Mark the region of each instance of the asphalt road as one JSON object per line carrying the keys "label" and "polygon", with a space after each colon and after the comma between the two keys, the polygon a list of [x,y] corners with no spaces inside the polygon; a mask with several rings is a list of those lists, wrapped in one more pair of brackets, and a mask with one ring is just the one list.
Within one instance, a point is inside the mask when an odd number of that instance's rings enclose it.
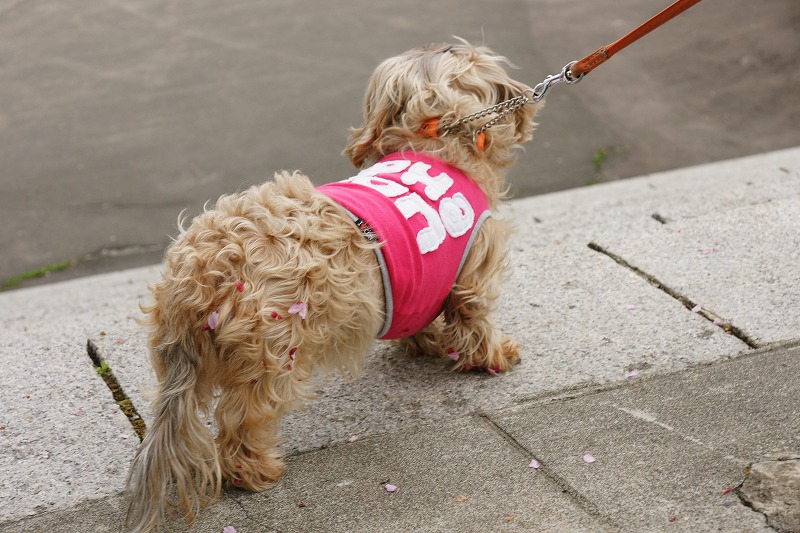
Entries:
{"label": "asphalt road", "polygon": [[[41,282],[158,262],[181,210],[196,214],[206,201],[269,178],[275,170],[300,168],[320,184],[349,176],[353,170],[341,155],[349,127],[359,124],[361,100],[369,73],[383,58],[428,42],[447,40],[454,35],[486,43],[521,67],[515,76],[533,86],[568,62],[616,39],[664,7],[668,0],[469,0],[382,2],[359,0],[305,2],[297,0],[226,3],[209,0],[188,2],[107,0],[103,2],[0,0],[0,281],[46,265],[66,261],[73,265]],[[707,0],[621,53],[575,86],[556,86],[540,116],[538,133],[510,177],[517,196],[531,195],[800,145],[800,4],[795,0]]]}

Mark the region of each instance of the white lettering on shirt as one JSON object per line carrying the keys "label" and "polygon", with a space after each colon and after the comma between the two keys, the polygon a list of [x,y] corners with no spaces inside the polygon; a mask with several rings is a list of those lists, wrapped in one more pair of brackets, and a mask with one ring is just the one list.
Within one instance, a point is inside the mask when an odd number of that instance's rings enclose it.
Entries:
{"label": "white lettering on shirt", "polygon": [[460,191],[449,198],[443,198],[439,205],[439,213],[444,226],[448,234],[454,237],[458,237],[467,233],[473,225],[475,218],[474,210],[464,195]]}
{"label": "white lettering on shirt", "polygon": [[412,185],[416,183],[421,183],[425,184],[424,194],[431,200],[435,201],[439,200],[448,190],[454,184],[453,179],[444,172],[434,177],[430,176],[427,171],[431,169],[431,165],[420,162],[416,162],[407,171],[402,174],[401,181],[407,185]]}
{"label": "white lettering on shirt", "polygon": [[442,221],[435,209],[416,193],[412,193],[408,195],[395,200],[395,205],[408,221],[416,214],[422,214],[427,222],[427,226],[418,232],[416,238],[420,251],[423,254],[436,250],[444,241],[446,237],[446,231]]}
{"label": "white lettering on shirt", "polygon": [[[394,200],[394,204],[407,220],[419,214],[425,218],[426,226],[417,232],[416,239],[421,255],[437,250],[448,234],[453,238],[463,236],[473,227],[475,220],[474,210],[463,193],[457,192],[451,197],[443,197],[454,184],[454,180],[444,172],[432,177],[428,173],[432,166],[421,162],[412,163],[406,160],[392,160],[378,163],[362,171],[356,176],[345,181],[368,187]],[[438,210],[418,194],[398,182],[379,176],[379,174],[396,174],[402,172],[399,179],[404,185],[424,184],[423,194],[432,202],[439,201]]]}

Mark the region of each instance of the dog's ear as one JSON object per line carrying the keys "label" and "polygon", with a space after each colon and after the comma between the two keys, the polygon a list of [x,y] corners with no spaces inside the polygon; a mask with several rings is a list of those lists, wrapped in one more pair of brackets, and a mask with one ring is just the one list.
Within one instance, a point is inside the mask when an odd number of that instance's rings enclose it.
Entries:
{"label": "dog's ear", "polygon": [[385,129],[393,125],[403,111],[408,98],[408,90],[405,86],[404,78],[399,63],[403,60],[399,57],[394,57],[386,60],[377,67],[370,80],[363,104],[364,122],[362,126],[351,130],[351,136],[343,153],[347,156],[357,168],[361,168],[368,159],[374,145],[382,136]]}

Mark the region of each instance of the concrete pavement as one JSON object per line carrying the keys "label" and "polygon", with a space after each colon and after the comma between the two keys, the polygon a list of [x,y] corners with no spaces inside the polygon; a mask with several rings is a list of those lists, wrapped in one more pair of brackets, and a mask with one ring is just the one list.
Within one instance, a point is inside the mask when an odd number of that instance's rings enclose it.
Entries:
{"label": "concrete pavement", "polygon": [[[256,495],[232,489],[191,528],[175,525],[174,531],[218,532],[231,525],[241,532],[266,531],[798,531],[797,479],[792,470],[800,457],[800,238],[796,221],[800,211],[800,147],[511,202],[506,213],[519,227],[511,248],[514,273],[505,288],[497,320],[523,347],[523,361],[507,375],[452,374],[441,360],[407,358],[389,344],[377,343],[361,380],[332,376],[320,381],[318,400],[282,424],[289,469],[275,489]],[[147,424],[153,380],[147,364],[143,332],[134,322],[148,282],[157,278],[158,265],[0,294],[4,326],[0,341],[0,531],[118,531],[125,504],[120,493],[138,437],[93,367],[86,345],[107,362],[128,400]],[[400,489],[391,495],[383,488],[387,481]]]}

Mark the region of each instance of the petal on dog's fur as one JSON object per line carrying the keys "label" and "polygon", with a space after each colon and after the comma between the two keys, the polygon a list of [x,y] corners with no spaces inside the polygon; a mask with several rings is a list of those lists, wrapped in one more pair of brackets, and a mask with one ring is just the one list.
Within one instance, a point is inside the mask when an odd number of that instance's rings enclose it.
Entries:
{"label": "petal on dog's fur", "polygon": [[307,315],[307,306],[303,301],[299,301],[289,307],[288,312],[290,314],[295,314],[299,315],[301,319],[305,319]]}
{"label": "petal on dog's fur", "polygon": [[208,319],[207,324],[210,330],[215,330],[219,323],[219,314],[216,310],[209,315]]}

